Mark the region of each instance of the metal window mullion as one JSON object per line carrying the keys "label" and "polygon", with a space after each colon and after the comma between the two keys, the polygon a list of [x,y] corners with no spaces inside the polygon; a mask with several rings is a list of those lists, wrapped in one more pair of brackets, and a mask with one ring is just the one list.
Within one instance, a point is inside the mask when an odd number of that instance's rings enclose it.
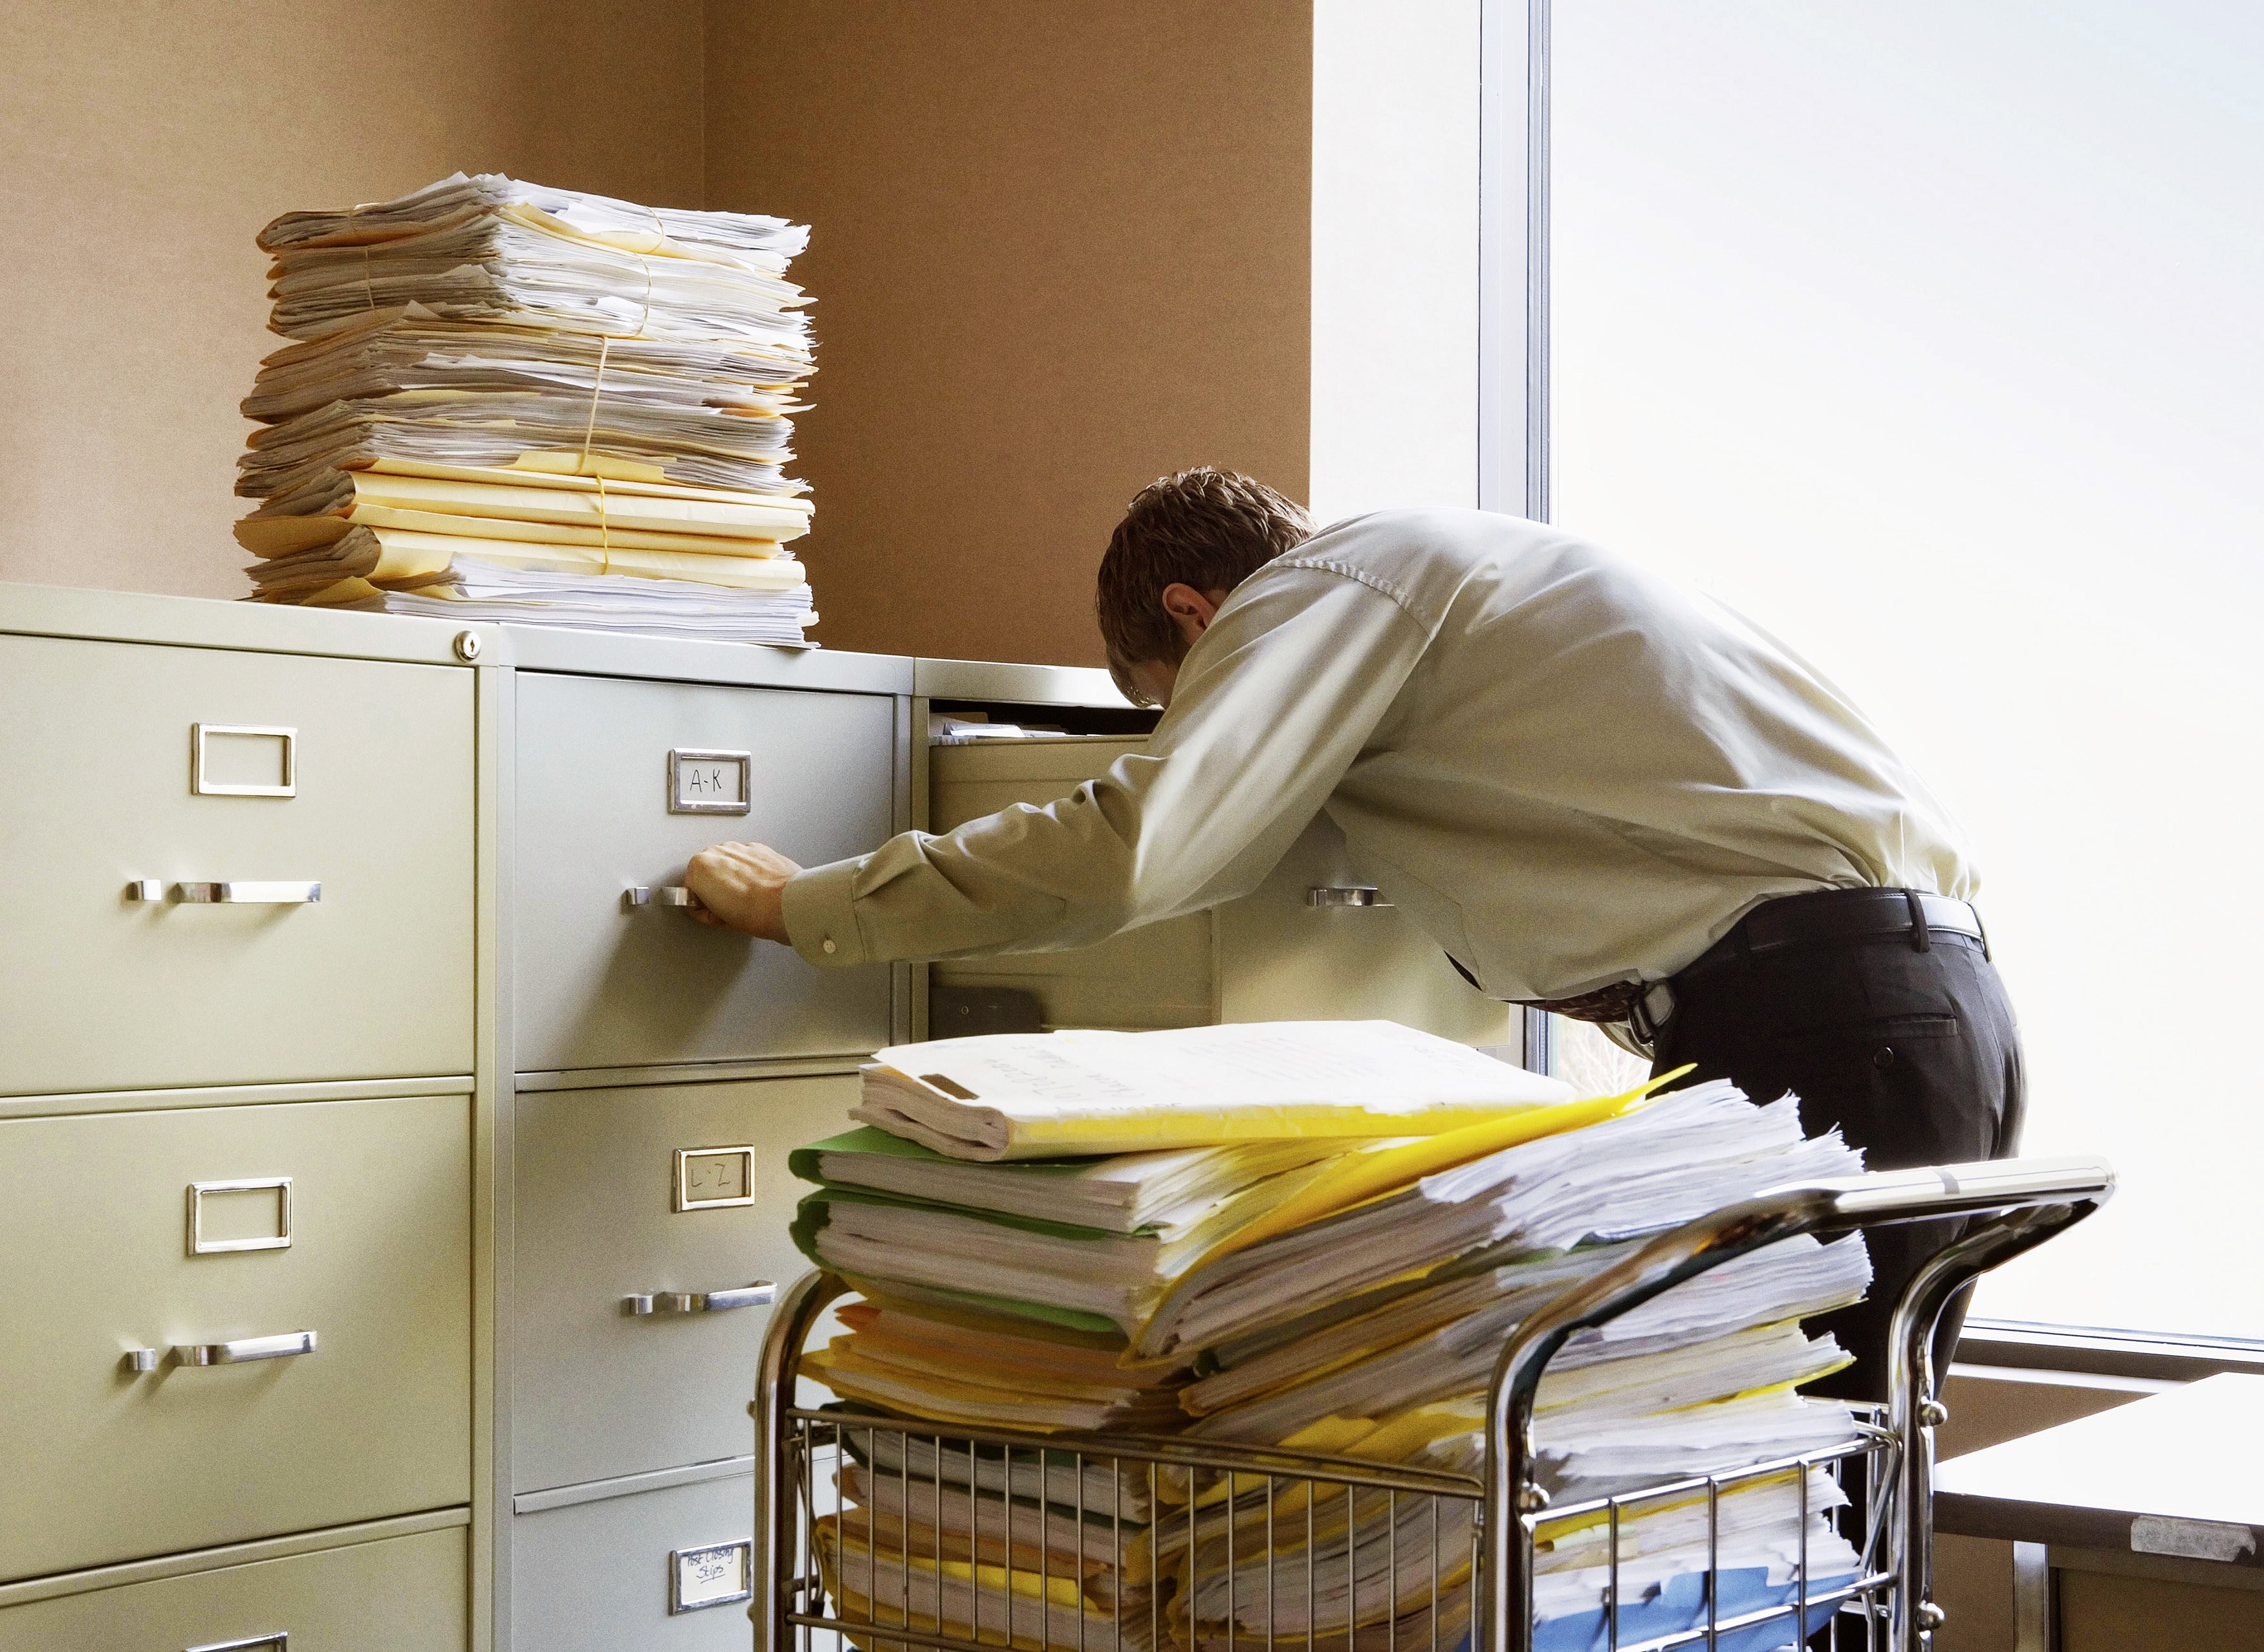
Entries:
{"label": "metal window mullion", "polygon": [[1480,0],[1478,415],[1479,448],[1477,496],[1479,507],[1546,521],[1549,509],[1549,0]]}

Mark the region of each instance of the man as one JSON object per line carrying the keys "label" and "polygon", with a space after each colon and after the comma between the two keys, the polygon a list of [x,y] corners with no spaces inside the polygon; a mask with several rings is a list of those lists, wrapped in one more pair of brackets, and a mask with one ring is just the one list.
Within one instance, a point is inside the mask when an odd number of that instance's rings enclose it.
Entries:
{"label": "man", "polygon": [[[1795,654],[1727,609],[1549,526],[1469,511],[1382,511],[1313,533],[1298,507],[1249,478],[1203,468],[1157,481],[1133,500],[1102,561],[1097,609],[1114,675],[1130,697],[1166,707],[1146,750],[1044,809],[1020,805],[936,837],[908,832],[860,859],[805,870],[759,844],[724,844],[693,859],[686,880],[708,921],[790,945],[815,966],[1074,947],[1249,893],[1321,809],[1342,829],[1358,868],[1490,994],[1623,1027],[1664,1071],[1689,1062],[1762,1101],[1794,1090],[1811,1134],[1837,1124],[1876,1168],[1990,1158],[2013,1150],[2022,1100],[2018,1033],[1969,898],[1976,882],[1947,815],[1854,706]],[[1879,1393],[1887,1314],[1905,1279],[1956,1229],[1875,1231],[1873,1301],[1827,1321],[1861,1360],[1842,1392]]]}

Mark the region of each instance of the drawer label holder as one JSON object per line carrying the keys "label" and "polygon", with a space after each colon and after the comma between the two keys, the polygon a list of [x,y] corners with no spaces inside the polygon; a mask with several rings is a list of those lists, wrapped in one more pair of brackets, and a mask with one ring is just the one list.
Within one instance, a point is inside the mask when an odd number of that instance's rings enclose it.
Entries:
{"label": "drawer label holder", "polygon": [[744,751],[682,748],[668,752],[667,808],[671,814],[744,815],[750,814],[751,753]]}
{"label": "drawer label holder", "polygon": [[[187,1191],[187,1235],[189,1254],[196,1256],[288,1249],[292,1243],[292,1178],[287,1176],[191,1183]],[[206,1199],[215,1194],[250,1193],[268,1191],[274,1195],[275,1230],[272,1235],[231,1238],[208,1237],[203,1233]]]}
{"label": "drawer label holder", "polygon": [[674,1550],[669,1554],[670,1612],[671,1616],[751,1599],[751,1540]]}
{"label": "drawer label holder", "polygon": [[[192,724],[191,787],[193,794],[209,796],[289,798],[295,797],[295,728],[275,726],[230,725],[199,722]],[[275,757],[278,776],[274,782],[224,782],[216,778],[209,742],[214,736],[270,740],[279,743]]]}
{"label": "drawer label holder", "polygon": [[676,1149],[674,1158],[673,1209],[678,1213],[752,1206],[755,1201],[755,1148],[752,1143]]}

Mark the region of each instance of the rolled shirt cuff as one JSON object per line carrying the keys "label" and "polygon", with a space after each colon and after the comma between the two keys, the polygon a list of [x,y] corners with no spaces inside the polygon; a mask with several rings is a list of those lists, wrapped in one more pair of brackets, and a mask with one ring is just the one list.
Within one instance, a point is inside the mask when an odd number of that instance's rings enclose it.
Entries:
{"label": "rolled shirt cuff", "polygon": [[789,941],[802,960],[822,968],[845,967],[870,961],[857,926],[853,884],[864,862],[858,857],[800,871],[787,882],[781,895],[781,914]]}

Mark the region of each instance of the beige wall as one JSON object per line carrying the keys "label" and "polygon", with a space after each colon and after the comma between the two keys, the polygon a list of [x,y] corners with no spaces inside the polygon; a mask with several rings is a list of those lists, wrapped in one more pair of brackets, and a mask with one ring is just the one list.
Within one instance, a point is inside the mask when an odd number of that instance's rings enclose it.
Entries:
{"label": "beige wall", "polygon": [[271,347],[257,230],[279,212],[388,197],[463,166],[652,201],[789,213],[817,227],[801,274],[816,296],[822,369],[800,446],[820,508],[809,553],[830,646],[1056,663],[1098,663],[1090,612],[1092,569],[1124,499],[1157,473],[1205,460],[1251,469],[1301,497],[1307,488],[1312,25],[1309,0],[977,0],[891,8],[813,1],[649,0],[191,0],[94,6],[70,0],[21,0],[0,11],[0,193],[14,237],[0,282],[7,327],[0,335],[0,577],[233,598],[245,590],[228,525],[247,507],[229,491],[246,429],[235,407]]}
{"label": "beige wall", "polygon": [[816,296],[820,369],[798,443],[817,507],[808,553],[829,646],[1057,663],[1100,663],[1091,613],[1092,569],[1125,499],[1157,474],[1201,461],[1234,465],[1302,497],[1307,486],[1310,292],[1311,16],[1310,0],[969,0],[885,8],[824,0],[710,6],[707,56],[708,204],[794,214],[816,231],[797,273]]}
{"label": "beige wall", "polygon": [[0,10],[0,198],[11,240],[0,279],[0,578],[235,598],[247,589],[228,524],[247,507],[229,491],[247,426],[236,410],[262,355],[279,342],[265,332],[265,262],[252,238],[279,212],[388,197],[462,167],[509,171],[552,184],[694,206],[701,196],[700,0],[15,0]]}

